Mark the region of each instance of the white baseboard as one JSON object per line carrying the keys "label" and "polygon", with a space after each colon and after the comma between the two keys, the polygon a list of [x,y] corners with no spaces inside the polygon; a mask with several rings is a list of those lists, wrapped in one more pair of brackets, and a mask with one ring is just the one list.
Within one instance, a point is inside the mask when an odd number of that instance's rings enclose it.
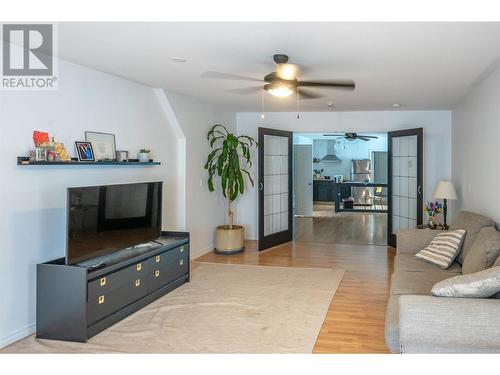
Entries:
{"label": "white baseboard", "polygon": [[196,250],[191,250],[190,255],[191,260],[194,260],[214,250],[215,246],[214,244],[211,244],[205,248],[200,249]]}
{"label": "white baseboard", "polygon": [[29,326],[18,331],[13,333],[6,337],[0,338],[0,349],[5,347],[28,336],[29,336],[34,333],[35,333],[36,328],[36,324],[34,323]]}

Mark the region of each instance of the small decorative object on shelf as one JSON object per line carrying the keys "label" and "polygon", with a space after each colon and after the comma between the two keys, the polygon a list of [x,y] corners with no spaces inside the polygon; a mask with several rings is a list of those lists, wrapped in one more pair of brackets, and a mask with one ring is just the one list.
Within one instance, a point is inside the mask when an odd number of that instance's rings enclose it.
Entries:
{"label": "small decorative object on shelf", "polygon": [[54,137],[49,137],[49,134],[45,132],[35,131],[33,133],[33,139],[35,148],[29,152],[29,160],[32,162],[67,162],[71,161],[71,159],[68,152],[64,146],[64,144],[59,142],[55,142]]}
{"label": "small decorative object on shelf", "polygon": [[428,227],[432,229],[435,229],[438,224],[437,221],[437,215],[441,213],[442,211],[442,204],[438,202],[429,202],[429,200],[426,204],[425,210],[429,217],[428,218]]}
{"label": "small decorative object on shelf", "polygon": [[71,157],[70,157],[69,153],[66,148],[65,148],[63,143],[59,143],[58,142],[54,143],[55,153],[56,151],[56,161],[69,162],[71,161]]}
{"label": "small decorative object on shelf", "polygon": [[79,161],[87,161],[94,162],[95,160],[94,153],[91,142],[77,141],[76,140],[75,145]]}
{"label": "small decorative object on shelf", "polygon": [[146,149],[144,148],[140,150],[138,154],[138,158],[139,162],[149,162],[149,154],[151,151],[150,149]]}
{"label": "small decorative object on shelf", "polygon": [[128,160],[128,151],[118,150],[120,151],[116,151],[116,161],[121,162],[127,162]]}

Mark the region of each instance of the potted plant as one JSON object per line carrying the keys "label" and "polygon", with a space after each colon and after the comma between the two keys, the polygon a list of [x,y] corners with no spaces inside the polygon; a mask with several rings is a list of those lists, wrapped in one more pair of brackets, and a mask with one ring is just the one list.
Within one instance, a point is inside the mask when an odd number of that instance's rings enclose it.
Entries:
{"label": "potted plant", "polygon": [[149,162],[150,158],[149,157],[149,153],[152,151],[144,148],[140,150],[138,154],[138,158],[139,162]]}
{"label": "potted plant", "polygon": [[208,190],[214,192],[214,178],[219,177],[221,190],[224,196],[227,200],[227,212],[228,224],[216,227],[216,252],[222,254],[232,254],[244,251],[244,228],[239,225],[234,225],[234,213],[232,208],[232,204],[238,196],[244,194],[245,190],[245,176],[253,186],[254,182],[248,170],[252,166],[251,155],[250,151],[253,146],[258,147],[257,143],[253,138],[244,135],[236,136],[228,131],[224,125],[216,124],[208,131],[207,138],[210,144],[211,151],[208,156],[205,168],[208,172]]}
{"label": "potted plant", "polygon": [[429,228],[434,229],[439,224],[436,222],[436,218],[442,211],[442,204],[438,202],[427,202],[426,205],[425,210],[429,217],[428,220],[428,224]]}

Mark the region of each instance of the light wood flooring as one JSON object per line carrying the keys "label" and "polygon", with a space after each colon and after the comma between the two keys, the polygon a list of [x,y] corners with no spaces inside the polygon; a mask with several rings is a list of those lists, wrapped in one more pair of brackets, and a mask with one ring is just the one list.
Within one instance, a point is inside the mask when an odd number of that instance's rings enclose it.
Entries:
{"label": "light wood flooring", "polygon": [[387,353],[384,337],[384,327],[386,304],[389,296],[390,278],[393,268],[394,249],[386,246],[334,244],[313,242],[290,242],[259,253],[256,241],[247,241],[245,253],[230,256],[218,255],[212,252],[195,260],[201,262],[209,262],[297,267],[322,267],[346,270],[343,279],[332,301],[314,348],[314,353]]}
{"label": "light wood flooring", "polygon": [[384,246],[387,242],[387,213],[359,213],[343,212],[335,213],[333,204],[316,204],[314,206],[314,213],[313,217],[295,217],[295,229],[296,241],[303,242],[318,242],[331,243],[354,244],[368,244]]}

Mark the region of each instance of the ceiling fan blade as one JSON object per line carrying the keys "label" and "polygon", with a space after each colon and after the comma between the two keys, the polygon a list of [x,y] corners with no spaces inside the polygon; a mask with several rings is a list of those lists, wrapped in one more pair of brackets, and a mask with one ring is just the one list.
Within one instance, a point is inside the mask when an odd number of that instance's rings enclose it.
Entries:
{"label": "ceiling fan blade", "polygon": [[357,136],[357,140],[358,139],[365,141],[370,141],[370,138],[368,138],[364,136]]}
{"label": "ceiling fan blade", "polygon": [[263,87],[262,86],[258,86],[256,87],[249,87],[243,88],[229,89],[225,90],[225,91],[237,94],[244,95],[248,95],[255,94],[263,90]]}
{"label": "ceiling fan blade", "polygon": [[323,95],[318,94],[308,90],[300,89],[298,91],[301,99],[314,99],[323,97]]}
{"label": "ceiling fan blade", "polygon": [[299,81],[297,82],[297,86],[301,87],[305,86],[312,87],[328,87],[337,88],[354,89],[355,85],[354,81],[350,80],[336,80],[334,81]]}
{"label": "ceiling fan blade", "polygon": [[241,80],[259,82],[265,82],[261,79],[260,79],[238,75],[224,73],[220,72],[210,71],[206,71],[201,74],[200,78],[205,79],[216,79],[237,80]]}
{"label": "ceiling fan blade", "polygon": [[332,136],[341,137],[345,137],[345,134],[323,134],[323,136]]}
{"label": "ceiling fan blade", "polygon": [[358,137],[362,137],[372,139],[378,139],[378,136],[372,136],[362,135],[358,135]]}

